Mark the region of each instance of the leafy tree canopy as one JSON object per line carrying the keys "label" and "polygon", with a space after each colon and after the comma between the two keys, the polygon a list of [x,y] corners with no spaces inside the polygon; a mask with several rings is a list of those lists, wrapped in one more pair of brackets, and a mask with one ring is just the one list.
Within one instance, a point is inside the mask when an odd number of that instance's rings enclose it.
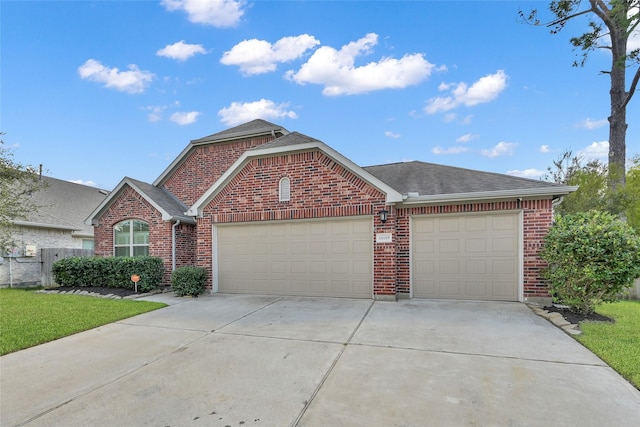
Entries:
{"label": "leafy tree canopy", "polygon": [[568,149],[547,169],[546,180],[573,186],[580,186],[577,191],[564,197],[563,202],[555,210],[556,214],[561,215],[573,214],[595,210],[609,213],[618,217],[625,218],[630,226],[640,232],[640,154],[632,160],[626,175],[626,185],[613,188],[607,186],[610,172],[605,164],[598,160],[589,161],[585,163],[581,156],[575,155]]}
{"label": "leafy tree canopy", "polygon": [[[520,11],[519,15],[524,21],[534,25],[544,25],[550,28],[551,34],[557,34],[578,17],[586,17],[588,30],[581,35],[570,39],[572,46],[581,53],[572,65],[576,66],[584,66],[590,53],[597,49],[603,49],[611,53],[611,67],[602,73],[610,76],[609,152],[608,167],[609,175],[608,186],[615,187],[625,182],[626,142],[626,109],[635,92],[640,79],[640,47],[629,46],[629,37],[638,31],[640,22],[640,0],[554,0],[549,3],[549,10],[552,16],[550,20],[544,21],[539,17],[538,10],[534,9],[527,13]],[[627,77],[630,77],[630,83],[627,89]]]}
{"label": "leafy tree canopy", "polygon": [[32,201],[31,196],[34,192],[44,187],[44,182],[39,179],[38,171],[33,166],[25,166],[13,160],[13,152],[4,146],[4,141],[0,140],[0,249],[3,253],[8,247],[15,246],[11,235],[14,228],[14,221],[27,219],[30,212],[35,210],[39,207]]}

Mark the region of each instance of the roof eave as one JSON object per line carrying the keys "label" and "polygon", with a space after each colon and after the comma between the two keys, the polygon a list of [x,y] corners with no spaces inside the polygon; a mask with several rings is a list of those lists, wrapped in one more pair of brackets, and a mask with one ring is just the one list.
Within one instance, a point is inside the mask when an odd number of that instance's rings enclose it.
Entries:
{"label": "roof eave", "polygon": [[579,186],[559,186],[551,188],[537,188],[490,191],[463,193],[459,193],[406,197],[402,203],[403,205],[426,204],[437,204],[476,201],[492,201],[504,199],[525,198],[550,197],[555,198],[566,195],[577,190]]}
{"label": "roof eave", "polygon": [[354,163],[330,147],[320,141],[313,141],[305,143],[291,146],[259,148],[245,151],[239,159],[229,168],[225,172],[187,211],[185,215],[194,216],[201,216],[203,209],[224,187],[242,168],[247,163],[254,158],[267,157],[280,154],[318,150],[323,152],[347,168],[353,173],[379,190],[386,195],[386,203],[392,204],[402,202],[403,198],[402,194],[395,190]]}
{"label": "roof eave", "polygon": [[200,139],[192,140],[165,170],[161,174],[153,183],[152,185],[157,186],[161,185],[170,174],[174,170],[186,159],[191,150],[198,146],[206,145],[214,143],[223,143],[232,141],[242,139],[273,135],[277,133],[284,135],[288,135],[289,131],[282,127],[276,128],[265,128],[264,130],[239,132],[224,135],[222,138],[213,138],[205,137]]}
{"label": "roof eave", "polygon": [[37,228],[50,229],[70,231],[79,231],[80,229],[76,227],[63,225],[54,224],[37,222],[17,220],[15,220],[11,223],[16,226],[28,227]]}

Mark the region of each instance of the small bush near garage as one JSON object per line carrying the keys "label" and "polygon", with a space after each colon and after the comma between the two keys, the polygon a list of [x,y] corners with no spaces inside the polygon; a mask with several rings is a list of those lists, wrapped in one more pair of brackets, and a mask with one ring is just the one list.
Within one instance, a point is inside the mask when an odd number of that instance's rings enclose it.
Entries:
{"label": "small bush near garage", "polygon": [[171,281],[173,290],[177,296],[191,296],[196,297],[204,292],[206,284],[207,275],[207,271],[205,268],[188,266],[189,267],[180,267],[174,270],[172,273]]}
{"label": "small bush near garage", "polygon": [[567,305],[575,312],[588,314],[593,312],[596,305],[602,302],[616,302],[622,291],[633,285],[634,279],[640,276],[640,238],[632,228],[609,213],[597,211],[559,216],[546,237],[541,256],[548,263],[548,267],[541,273],[548,283],[555,302]]}
{"label": "small bush near garage", "polygon": [[130,280],[133,273],[141,277],[137,286],[139,292],[147,292],[161,285],[164,272],[164,264],[162,259],[157,257],[69,257],[57,261],[53,264],[52,269],[54,280],[59,286],[82,287],[101,287],[134,289],[136,285]]}

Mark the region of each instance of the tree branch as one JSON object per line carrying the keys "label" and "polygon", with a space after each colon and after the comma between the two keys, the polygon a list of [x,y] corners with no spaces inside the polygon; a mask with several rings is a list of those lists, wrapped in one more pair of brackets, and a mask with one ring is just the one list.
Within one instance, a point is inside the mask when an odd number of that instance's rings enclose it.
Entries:
{"label": "tree branch", "polygon": [[636,90],[636,88],[640,80],[640,66],[636,71],[636,72],[633,78],[629,91],[627,92],[626,97],[622,105],[622,108],[626,108],[627,105],[633,96]]}
{"label": "tree branch", "polygon": [[567,21],[574,18],[591,12],[595,12],[592,8],[579,12],[575,13],[575,14],[558,19],[545,24],[547,27],[551,27],[556,26],[562,24]]}

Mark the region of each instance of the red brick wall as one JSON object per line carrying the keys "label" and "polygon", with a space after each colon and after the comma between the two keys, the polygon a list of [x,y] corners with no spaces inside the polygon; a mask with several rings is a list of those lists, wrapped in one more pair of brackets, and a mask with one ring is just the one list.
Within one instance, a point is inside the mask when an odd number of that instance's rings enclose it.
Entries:
{"label": "red brick wall", "polygon": [[517,201],[503,202],[490,202],[467,204],[415,207],[398,209],[397,244],[397,285],[399,294],[410,294],[410,240],[409,217],[413,215],[422,215],[467,212],[486,212],[523,209],[523,255],[524,297],[549,297],[548,291],[540,275],[540,270],[546,265],[539,256],[539,252],[542,246],[544,238],[552,222],[552,200],[524,200],[519,207]]}
{"label": "red brick wall", "polygon": [[[212,255],[212,224],[219,223],[333,217],[366,215],[373,216],[384,206],[385,195],[319,151],[313,151],[251,160],[203,210],[203,216],[198,223],[198,265],[209,269],[211,277]],[[374,271],[374,294],[395,294],[395,251],[392,247],[374,244],[374,256],[377,265]],[[290,180],[290,202],[280,202],[278,193],[280,178],[287,176]],[[384,226],[385,231],[394,229],[391,221]],[[373,223],[377,230],[381,228],[377,216]]]}
{"label": "red brick wall", "polygon": [[[163,258],[165,267],[165,274],[163,280],[164,285],[169,285],[172,262],[172,255],[171,251],[172,245],[172,224],[163,220],[161,214],[141,196],[131,188],[126,187],[121,195],[99,219],[99,225],[94,227],[95,248],[94,252],[96,256],[113,256],[113,228],[115,224],[127,219],[137,219],[149,223],[149,255]],[[187,261],[190,256],[183,256],[182,261]]]}
{"label": "red brick wall", "polygon": [[166,180],[163,184],[164,187],[189,207],[216,182],[215,181],[248,149],[270,142],[275,138],[271,136],[223,143],[214,143],[210,145],[196,146],[182,163]]}

